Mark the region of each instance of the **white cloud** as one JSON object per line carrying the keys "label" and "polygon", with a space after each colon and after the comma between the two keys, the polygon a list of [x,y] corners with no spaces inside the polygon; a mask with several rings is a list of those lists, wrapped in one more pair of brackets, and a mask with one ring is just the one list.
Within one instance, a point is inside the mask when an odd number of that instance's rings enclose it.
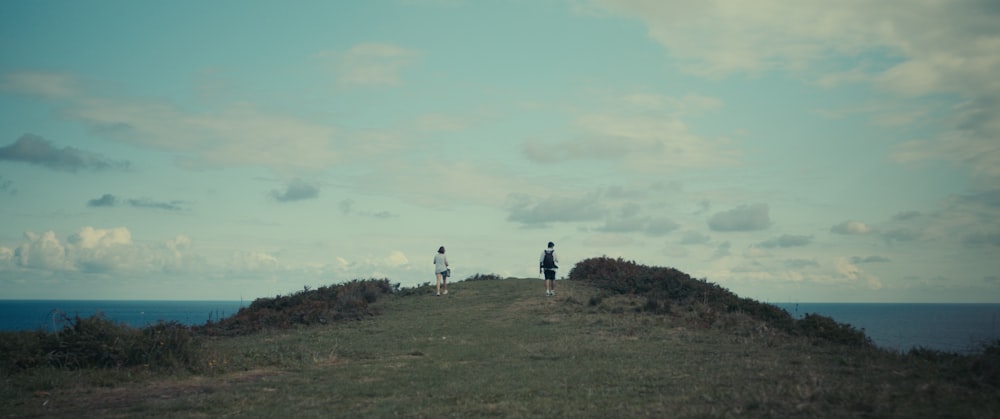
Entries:
{"label": "white cloud", "polygon": [[[1000,137],[1000,125],[988,128],[989,134],[981,136],[974,136],[967,132],[955,131],[942,135],[932,140],[918,140],[901,143],[894,148],[891,155],[894,161],[904,163],[931,160],[945,160],[971,169],[973,173],[986,179],[1000,179],[1000,141],[994,140]],[[993,123],[1000,124],[1000,117]],[[1000,113],[1000,105],[996,110]]]}
{"label": "white cloud", "polygon": [[[502,207],[510,202],[505,191],[518,191],[527,195],[552,194],[554,189],[561,189],[558,181],[550,182],[540,179],[530,179],[510,171],[509,167],[494,161],[482,161],[462,160],[448,161],[443,164],[438,160],[418,160],[388,159],[373,162],[370,168],[378,176],[362,176],[353,180],[357,189],[369,191],[376,190],[402,198],[422,206],[436,207],[446,203],[451,205],[469,203],[494,207]],[[353,202],[348,202],[341,206],[341,210],[353,211]],[[428,193],[429,185],[433,185],[433,193]]]}
{"label": "white cloud", "polygon": [[586,113],[578,115],[574,122],[579,133],[574,139],[559,141],[533,141],[523,144],[522,153],[530,160],[542,163],[557,161],[592,160],[615,162],[625,171],[644,173],[656,173],[686,168],[698,168],[731,165],[738,161],[739,153],[727,138],[706,138],[693,133],[680,117],[720,107],[722,102],[715,98],[691,95],[678,99],[655,94],[633,93],[606,99],[618,109],[603,113]]}
{"label": "white cloud", "polygon": [[[74,78],[69,75],[42,72],[7,75],[4,81],[5,88],[47,99],[61,99],[60,115],[79,121],[98,134],[128,144],[176,153],[179,166],[194,168],[261,166],[283,172],[298,170],[317,170],[329,168],[345,154],[385,149],[385,144],[361,133],[344,131],[331,125],[311,122],[294,116],[265,111],[251,104],[239,103],[201,111],[188,110],[166,101],[95,97],[77,86]],[[55,91],[44,86],[49,82],[62,86]]]}
{"label": "white cloud", "polygon": [[63,112],[68,116],[79,120],[103,135],[130,144],[179,153],[178,163],[182,166],[195,168],[210,167],[260,166],[281,170],[302,168],[309,169],[321,169],[331,166],[340,154],[334,150],[336,140],[344,138],[337,130],[330,126],[315,124],[295,117],[264,112],[250,105],[233,105],[216,112],[190,112],[167,103],[89,98],[69,107]]}
{"label": "white cloud", "polygon": [[698,232],[692,231],[687,231],[683,236],[679,242],[681,244],[701,244],[699,245],[707,244],[710,240],[709,236]]}
{"label": "white cloud", "polygon": [[61,73],[53,73],[21,72],[6,74],[0,82],[0,90],[9,91],[52,99],[66,99],[75,97],[80,93],[81,87],[77,79],[72,75]]}
{"label": "white cloud", "polygon": [[851,279],[858,279],[863,271],[856,265],[851,263],[848,259],[842,258],[837,259],[835,267],[838,273],[844,277]]}
{"label": "white cloud", "polygon": [[895,228],[897,229],[880,230],[880,234],[885,241],[889,243],[900,242],[907,242],[917,240],[922,236],[922,232],[907,228]]}
{"label": "white cloud", "polygon": [[[634,244],[635,240],[631,236],[622,234],[596,234],[587,237],[580,243],[585,246],[606,249],[621,249]],[[612,253],[611,257],[618,256],[613,254]]]}
{"label": "white cloud", "polygon": [[723,107],[723,102],[720,98],[695,94],[689,94],[682,97],[674,97],[653,93],[637,92],[623,95],[619,100],[628,109],[634,111],[663,111],[675,115],[684,115],[699,114],[710,110],[714,110]]}
{"label": "white cloud", "polygon": [[172,272],[192,271],[203,267],[204,261],[202,257],[188,252],[191,241],[188,237],[181,235],[163,242],[133,243],[131,232],[125,227],[103,229],[87,226],[70,235],[63,241],[52,231],[40,233],[26,232],[24,236],[26,241],[17,246],[10,255],[11,268],[15,268],[54,272],[70,272],[112,274]]}
{"label": "white cloud", "polygon": [[554,222],[592,221],[599,219],[606,211],[597,199],[592,196],[568,197],[551,196],[543,198],[521,193],[510,193],[508,197],[506,207],[509,212],[507,220],[529,225],[543,225]]}
{"label": "white cloud", "polygon": [[[751,2],[690,2],[682,0],[598,0],[585,11],[593,15],[615,15],[638,19],[646,25],[650,37],[660,44],[688,71],[704,77],[722,77],[739,73],[759,74],[777,69],[808,75],[822,85],[831,86],[847,82],[869,83],[882,90],[907,98],[937,93],[957,94],[966,103],[954,109],[952,129],[938,137],[904,143],[893,152],[896,161],[945,160],[968,166],[977,174],[986,176],[985,183],[995,183],[1000,174],[1000,104],[1000,59],[1000,13],[992,0],[938,1],[908,2],[849,0],[834,3],[787,0],[763,0]],[[877,123],[888,124],[903,123],[925,113],[921,108],[878,117]]]}
{"label": "white cloud", "polygon": [[403,251],[394,250],[386,254],[355,254],[351,256],[335,257],[335,264],[327,266],[336,280],[344,280],[374,278],[387,278],[391,280],[408,286],[415,283],[424,282],[414,275],[414,272],[421,272],[427,275],[425,278],[433,279],[432,266],[428,258],[427,263],[427,269],[423,270],[416,269]]}
{"label": "white cloud", "polygon": [[350,264],[347,260],[342,257],[336,257],[335,259],[337,267],[343,269],[349,266]]}
{"label": "white cloud", "polygon": [[60,271],[76,269],[75,264],[67,259],[67,250],[63,243],[58,239],[53,231],[49,231],[42,233],[26,232],[25,237],[28,242],[18,246],[14,252],[15,264],[25,268]]}
{"label": "white cloud", "polygon": [[845,53],[855,51],[869,41],[872,32],[882,29],[878,21],[862,13],[876,14],[889,8],[870,5],[862,7],[849,1],[833,5],[790,1],[766,0],[752,3],[734,2],[703,2],[695,3],[680,1],[603,0],[598,2],[611,11],[639,19],[647,25],[649,36],[661,44],[674,56],[678,57],[689,71],[708,76],[716,77],[735,72],[761,72],[774,68],[799,69],[833,51]]}
{"label": "white cloud", "polygon": [[658,216],[640,215],[641,208],[639,205],[632,203],[624,206],[620,213],[612,215],[606,218],[604,225],[597,230],[605,232],[628,233],[638,232],[649,236],[662,236],[671,233],[681,226],[669,218]]}
{"label": "white cloud", "polygon": [[837,273],[848,280],[855,283],[860,282],[865,286],[872,289],[882,289],[882,284],[877,276],[867,273],[859,267],[845,258],[838,258],[835,264],[835,268]]}
{"label": "white cloud", "polygon": [[[839,58],[857,59],[865,54],[880,53],[897,62],[884,66],[872,66],[871,72],[882,71],[883,84],[915,95],[930,90],[954,90],[949,85],[959,83],[971,88],[972,80],[961,80],[969,77],[995,88],[997,82],[985,78],[991,69],[996,69],[1000,45],[995,36],[1000,31],[995,24],[996,10],[990,10],[989,1],[929,2],[907,2],[904,8],[897,2],[842,1],[834,4],[779,0],[764,0],[752,2],[707,2],[693,3],[680,0],[647,1],[639,0],[598,0],[605,11],[638,19],[646,24],[649,36],[681,60],[688,70],[706,76],[720,76],[737,72],[757,73],[773,69],[799,70]],[[847,68],[843,72],[856,74],[859,68]]]}
{"label": "white cloud", "polygon": [[414,120],[413,124],[415,128],[422,131],[435,132],[440,132],[457,131],[465,128],[470,123],[466,120],[457,116],[439,113],[425,114],[419,116]]}
{"label": "white cloud", "polygon": [[230,270],[238,272],[269,272],[277,270],[282,267],[279,261],[276,257],[266,252],[254,251],[235,251],[231,257],[228,264]]}
{"label": "white cloud", "polygon": [[397,267],[407,265],[409,264],[409,260],[403,252],[397,250],[390,253],[390,255],[386,258],[386,262],[388,265]]}
{"label": "white cloud", "polygon": [[769,217],[769,205],[763,204],[745,205],[741,206],[728,211],[725,211],[714,214],[708,221],[708,225],[712,230],[719,231],[747,231],[762,230],[767,228],[771,225],[771,221]]}
{"label": "white cloud", "polygon": [[[418,51],[387,43],[365,43],[356,45],[337,57],[337,83],[343,86],[364,86],[397,85],[402,83],[401,73],[404,68],[415,63],[420,56]],[[324,55],[331,55],[331,53],[324,53]]]}
{"label": "white cloud", "polygon": [[95,229],[89,226],[83,228],[78,232],[68,237],[67,242],[83,249],[91,249],[109,247],[116,245],[131,245],[132,241],[131,234],[128,229],[121,227],[109,229]]}
{"label": "white cloud", "polygon": [[837,234],[854,235],[863,235],[871,233],[873,229],[863,222],[859,221],[855,221],[845,221],[830,228],[830,231]]}
{"label": "white cloud", "polygon": [[779,237],[766,240],[757,244],[757,246],[767,248],[784,248],[805,246],[812,242],[812,236],[796,235],[783,235]]}

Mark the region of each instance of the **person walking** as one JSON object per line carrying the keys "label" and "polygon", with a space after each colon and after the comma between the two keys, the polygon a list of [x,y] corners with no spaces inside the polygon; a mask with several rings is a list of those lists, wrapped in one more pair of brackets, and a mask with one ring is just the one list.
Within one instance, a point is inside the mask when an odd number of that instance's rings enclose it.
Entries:
{"label": "person walking", "polygon": [[549,242],[547,249],[544,249],[540,257],[539,264],[540,273],[544,273],[544,279],[546,290],[546,296],[554,296],[555,292],[554,285],[556,276],[556,272],[558,268],[558,258],[555,252],[553,242]]}
{"label": "person walking", "polygon": [[437,296],[442,295],[442,287],[444,295],[448,295],[447,286],[447,279],[450,273],[449,265],[445,253],[445,249],[442,245],[438,250],[434,257],[435,273],[436,278]]}

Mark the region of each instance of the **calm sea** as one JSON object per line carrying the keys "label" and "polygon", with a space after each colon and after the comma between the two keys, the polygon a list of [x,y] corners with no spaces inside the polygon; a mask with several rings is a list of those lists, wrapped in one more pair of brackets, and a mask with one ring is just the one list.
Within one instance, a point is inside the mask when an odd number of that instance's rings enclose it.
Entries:
{"label": "calm sea", "polygon": [[62,315],[88,317],[100,312],[108,319],[140,328],[161,321],[176,321],[185,325],[199,325],[233,315],[242,307],[250,304],[237,301],[165,301],[141,300],[128,301],[112,300],[105,301],[93,300],[0,300],[0,330],[10,331],[19,330],[40,330],[52,331],[54,327],[61,328],[59,321]]}
{"label": "calm sea", "polygon": [[859,303],[774,303],[786,310],[796,318],[800,318],[809,313],[827,316],[840,323],[845,323],[865,332],[876,345],[888,349],[905,352],[917,347],[960,353],[976,352],[986,343],[1000,339],[1000,304],[957,304]]}

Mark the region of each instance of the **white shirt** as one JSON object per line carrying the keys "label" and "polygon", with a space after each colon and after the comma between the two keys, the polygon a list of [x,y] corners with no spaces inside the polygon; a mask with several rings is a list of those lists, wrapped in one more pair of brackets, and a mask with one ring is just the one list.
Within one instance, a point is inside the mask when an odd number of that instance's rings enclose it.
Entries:
{"label": "white shirt", "polygon": [[436,253],[434,257],[435,274],[443,272],[448,269],[448,263],[445,254],[441,253]]}

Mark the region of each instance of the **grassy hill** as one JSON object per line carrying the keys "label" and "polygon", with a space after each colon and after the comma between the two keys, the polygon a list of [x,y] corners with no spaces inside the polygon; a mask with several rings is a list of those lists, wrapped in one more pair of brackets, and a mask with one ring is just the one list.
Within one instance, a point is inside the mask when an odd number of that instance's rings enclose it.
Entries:
{"label": "grassy hill", "polygon": [[[449,285],[450,295],[435,297],[428,286],[399,290],[382,281],[356,282],[346,288],[332,287],[261,300],[232,319],[189,331],[165,327],[146,333],[168,346],[183,340],[185,355],[156,358],[159,363],[100,367],[45,365],[17,368],[9,361],[3,361],[0,411],[11,416],[329,417],[334,416],[565,416],[584,417],[787,416],[804,417],[883,416],[924,417],[930,416],[995,417],[1000,410],[997,346],[971,357],[923,350],[901,355],[876,348],[850,327],[820,317],[797,322],[755,301],[742,299],[707,281],[695,280],[677,271],[600,258],[582,262],[570,272],[571,281],[557,281],[558,296],[546,297],[539,279],[498,279],[488,276]],[[24,351],[26,336],[7,334],[0,339],[0,356]]]}

